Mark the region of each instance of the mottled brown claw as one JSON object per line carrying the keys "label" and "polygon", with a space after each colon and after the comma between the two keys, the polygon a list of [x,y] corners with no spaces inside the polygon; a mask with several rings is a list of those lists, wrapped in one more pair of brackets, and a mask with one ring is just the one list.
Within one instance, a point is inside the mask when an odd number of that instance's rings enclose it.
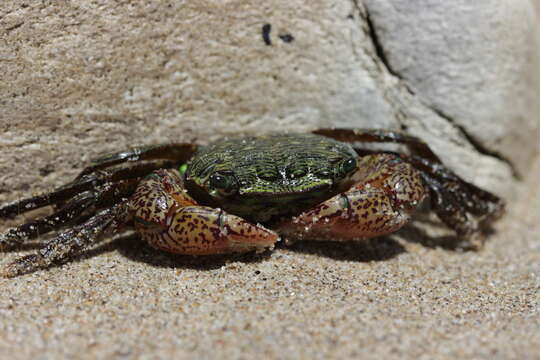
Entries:
{"label": "mottled brown claw", "polygon": [[278,231],[285,236],[301,239],[326,240],[340,241],[345,240],[359,240],[384,235],[396,231],[409,221],[412,211],[405,207],[398,205],[381,190],[364,190],[353,191],[338,195],[324,202],[318,206],[295,217],[291,220],[285,221],[278,226]]}
{"label": "mottled brown claw", "polygon": [[183,187],[182,179],[174,172],[166,170],[160,170],[141,182],[135,193],[130,200],[130,212],[134,219],[136,230],[141,234],[142,238],[152,246],[173,253],[191,255],[203,255],[260,250],[273,246],[279,237],[276,233],[257,224],[250,223],[239,217],[227,213],[221,209],[201,206],[189,196]]}
{"label": "mottled brown claw", "polygon": [[192,255],[204,255],[237,252],[246,252],[252,250],[262,250],[273,245],[278,239],[278,235],[260,225],[252,224],[239,217],[228,214],[219,209],[199,206],[190,206],[173,210],[164,227],[160,229],[146,226],[136,222],[136,227],[142,235],[143,239],[152,246],[173,253]]}
{"label": "mottled brown claw", "polygon": [[427,195],[419,173],[410,165],[391,155],[384,154],[365,157],[355,177],[357,182],[351,189],[328,200],[290,220],[286,220],[277,225],[276,231],[285,236],[300,239],[327,240],[359,240],[383,235],[394,232],[407,223],[418,206]]}

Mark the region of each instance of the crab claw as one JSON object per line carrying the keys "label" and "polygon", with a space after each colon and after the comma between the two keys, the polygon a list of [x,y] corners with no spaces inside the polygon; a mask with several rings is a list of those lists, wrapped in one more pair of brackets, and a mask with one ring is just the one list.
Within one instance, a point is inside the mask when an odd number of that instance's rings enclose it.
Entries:
{"label": "crab claw", "polygon": [[176,173],[169,170],[158,170],[142,181],[129,202],[129,212],[133,219],[135,228],[146,242],[156,248],[173,253],[191,255],[206,255],[236,252],[247,252],[253,250],[261,251],[265,248],[272,247],[279,238],[276,233],[258,224],[252,224],[241,218],[227,213],[223,210],[199,205],[195,200],[188,195],[183,186],[183,181]]}
{"label": "crab claw", "polygon": [[427,194],[419,174],[412,166],[391,155],[382,154],[363,158],[363,165],[358,172],[359,181],[350,189],[329,199],[291,219],[284,220],[275,227],[276,231],[285,236],[298,239],[325,240],[360,240],[388,234],[396,231],[408,222],[415,211]]}
{"label": "crab claw", "polygon": [[339,195],[332,198],[290,220],[284,221],[276,227],[277,231],[285,236],[298,239],[323,240],[332,240],[336,241],[365,239],[394,232],[407,222],[410,216],[409,212],[404,209],[397,209],[393,206],[392,201],[381,192],[373,191],[357,191]]}
{"label": "crab claw", "polygon": [[260,251],[273,246],[279,237],[276,233],[257,224],[252,224],[239,217],[227,213],[220,209],[200,206],[188,206],[186,207],[174,207],[170,209],[164,224],[155,224],[154,226],[135,218],[135,225],[137,230],[148,243],[153,247],[173,253],[192,255],[205,255],[238,252],[247,252],[253,250]]}

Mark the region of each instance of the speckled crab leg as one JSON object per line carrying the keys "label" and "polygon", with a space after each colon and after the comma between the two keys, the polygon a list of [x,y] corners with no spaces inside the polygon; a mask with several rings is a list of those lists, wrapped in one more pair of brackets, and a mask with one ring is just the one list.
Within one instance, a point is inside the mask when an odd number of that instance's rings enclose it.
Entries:
{"label": "speckled crab leg", "polygon": [[403,161],[399,157],[389,154],[379,154],[362,157],[359,162],[358,170],[354,176],[355,184],[347,191],[337,195],[292,219],[283,221],[273,228],[280,234],[292,239],[326,240],[359,240],[383,235],[394,232],[406,224],[418,206],[426,196],[425,188],[420,175],[411,165]]}
{"label": "speckled crab leg", "polygon": [[194,199],[189,196],[184,188],[183,181],[176,171],[162,169],[153,173],[141,182],[129,202],[129,212],[133,218],[135,227],[145,241],[155,248],[174,253],[192,255],[205,255],[236,252],[244,252],[272,247],[278,239],[278,235],[258,224],[252,224],[237,216],[231,215],[220,209],[202,206],[198,205]]}
{"label": "speckled crab leg", "polygon": [[63,186],[51,192],[9,203],[0,207],[0,218],[11,217],[39,208],[49,205],[60,203],[82,192],[94,189],[96,187],[107,183],[143,177],[157,169],[171,166],[176,163],[169,160],[164,160],[151,163],[139,164],[124,168],[116,169],[102,170],[82,177],[73,182]]}
{"label": "speckled crab leg", "polygon": [[58,210],[50,215],[28,222],[7,231],[0,235],[0,249],[3,250],[13,248],[28,240],[41,236],[71,223],[76,223],[87,214],[103,207],[111,205],[118,201],[116,199],[129,196],[135,189],[139,179],[131,179],[101,186],[92,191],[86,191],[77,195]]}
{"label": "speckled crab leg", "polygon": [[341,129],[328,128],[326,129],[319,129],[312,132],[315,134],[322,135],[328,137],[344,142],[351,143],[359,142],[370,143],[396,143],[406,145],[411,151],[413,153],[432,162],[441,162],[439,158],[430,148],[425,142],[418,138],[401,132],[378,129]]}
{"label": "speckled crab leg", "polygon": [[80,173],[79,178],[83,176],[102,169],[127,162],[132,162],[154,160],[172,160],[181,164],[186,162],[190,159],[197,149],[197,145],[188,143],[172,143],[168,144],[163,144],[139,147],[136,147],[132,149],[104,156],[97,159],[93,160],[91,165],[87,167]]}
{"label": "speckled crab leg", "polygon": [[[408,156],[400,154],[401,158],[410,163],[421,172],[425,182],[431,190],[439,193],[437,196],[449,197],[450,196],[457,202],[461,203],[465,209],[473,215],[497,218],[501,215],[504,210],[505,205],[504,201],[495,195],[476,186],[459,177],[441,163],[435,163],[423,158],[413,155]],[[446,194],[442,195],[441,191]]]}
{"label": "speckled crab leg", "polygon": [[113,226],[117,226],[125,221],[126,211],[125,201],[110,208],[102,210],[82,224],[60,233],[48,242],[44,247],[33,254],[22,257],[7,265],[0,274],[6,277],[12,277],[32,272],[42,268],[46,268],[55,263],[62,263],[80,253],[84,250],[98,241],[105,230]]}

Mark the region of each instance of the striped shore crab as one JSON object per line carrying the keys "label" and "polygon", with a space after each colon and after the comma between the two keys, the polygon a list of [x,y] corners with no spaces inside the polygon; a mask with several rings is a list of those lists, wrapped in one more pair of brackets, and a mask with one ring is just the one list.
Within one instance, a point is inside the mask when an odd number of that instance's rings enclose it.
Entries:
{"label": "striped shore crab", "polygon": [[[484,224],[488,224],[502,213],[505,204],[498,197],[463,180],[446,167],[423,141],[399,132],[379,130],[321,129],[309,134],[277,134],[228,138],[203,146],[186,143],[176,143],[136,148],[100,158],[89,166],[73,181],[49,193],[6,204],[0,207],[0,218],[8,218],[37,208],[53,205],[55,210],[51,215],[25,223],[0,235],[0,249],[14,248],[28,240],[53,231],[58,231],[38,252],[17,259],[6,266],[3,274],[8,277],[30,272],[69,260],[97,242],[105,233],[118,232],[131,225],[153,248],[179,254],[202,255],[270,249],[280,238],[341,241],[366,239],[395,232],[410,220],[412,215],[425,198],[430,198],[432,209],[447,226],[455,230],[458,237],[472,244],[478,241]],[[371,142],[390,142],[405,145],[410,149],[406,154],[388,151],[377,152],[364,149],[359,144]]]}

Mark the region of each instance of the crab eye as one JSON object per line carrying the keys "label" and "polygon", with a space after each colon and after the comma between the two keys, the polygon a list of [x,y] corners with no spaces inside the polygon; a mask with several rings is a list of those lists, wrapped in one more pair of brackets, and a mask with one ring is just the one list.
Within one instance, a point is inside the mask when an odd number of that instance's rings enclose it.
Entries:
{"label": "crab eye", "polygon": [[208,181],[210,186],[224,194],[229,195],[236,192],[238,186],[235,178],[233,172],[218,172],[211,175]]}
{"label": "crab eye", "polygon": [[342,169],[340,169],[343,174],[347,174],[351,172],[356,169],[357,163],[355,158],[350,158],[341,163],[343,164],[341,164],[340,168]]}
{"label": "crab eye", "polygon": [[181,177],[183,178],[185,175],[187,171],[187,164],[182,164],[179,168],[179,170],[178,168]]}

